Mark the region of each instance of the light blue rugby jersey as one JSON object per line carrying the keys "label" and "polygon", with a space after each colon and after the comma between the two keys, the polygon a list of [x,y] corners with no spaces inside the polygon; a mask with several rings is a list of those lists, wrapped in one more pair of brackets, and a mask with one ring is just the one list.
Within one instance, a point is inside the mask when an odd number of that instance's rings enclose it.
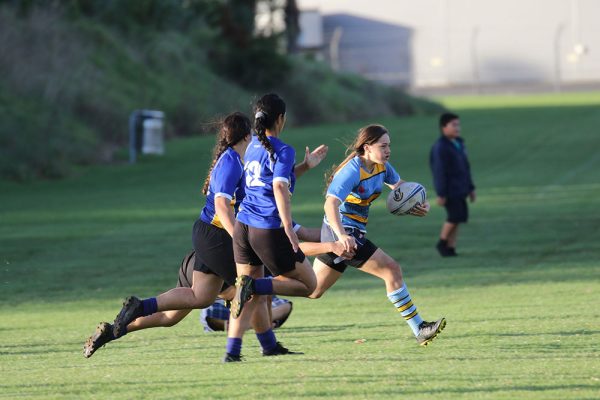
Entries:
{"label": "light blue rugby jersey", "polygon": [[294,166],[295,160],[295,150],[277,138],[268,136],[275,153],[275,163],[270,160],[268,151],[264,148],[256,136],[253,136],[244,156],[245,184],[245,196],[241,204],[237,217],[238,221],[253,227],[267,229],[280,228],[282,223],[277,208],[273,191],[273,181],[282,181],[289,184],[290,193],[293,193],[295,182]]}
{"label": "light blue rugby jersey", "polygon": [[206,203],[201,212],[200,219],[205,222],[223,229],[223,227],[215,211],[215,197],[224,197],[230,200],[232,206],[235,210],[244,197],[243,172],[243,163],[238,153],[229,146],[221,155],[215,164],[211,172],[208,191],[206,199]]}
{"label": "light blue rugby jersey", "polygon": [[[368,214],[371,203],[381,195],[383,184],[395,185],[400,180],[400,176],[388,162],[384,164],[375,164],[372,171],[367,171],[362,165],[360,158],[356,156],[344,164],[335,174],[327,190],[326,196],[332,196],[340,200],[342,203],[339,210],[342,217],[342,224],[346,227],[357,228],[366,233],[366,225],[368,221]],[[326,216],[323,220],[328,223]]]}

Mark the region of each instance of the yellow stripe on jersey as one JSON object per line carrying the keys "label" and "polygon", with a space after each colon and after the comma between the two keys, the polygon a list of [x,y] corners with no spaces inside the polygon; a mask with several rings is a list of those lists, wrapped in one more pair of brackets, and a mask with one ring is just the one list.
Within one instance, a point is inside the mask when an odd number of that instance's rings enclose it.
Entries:
{"label": "yellow stripe on jersey", "polygon": [[368,206],[376,199],[381,195],[381,192],[380,192],[372,194],[369,198],[365,199],[362,199],[353,195],[352,193],[349,194],[345,200],[345,202],[362,206]]}
{"label": "yellow stripe on jersey", "polygon": [[[221,222],[215,210],[215,214],[211,222],[211,224],[219,228],[224,229],[224,227]],[[230,205],[232,208],[233,209],[235,205],[235,197],[230,201]]]}
{"label": "yellow stripe on jersey", "polygon": [[216,213],[215,214],[211,222],[211,224],[217,227],[222,229],[224,228],[218,217]]}
{"label": "yellow stripe on jersey", "polygon": [[342,215],[346,216],[349,218],[357,221],[366,224],[368,220],[369,219],[358,215],[345,213],[342,213]]}
{"label": "yellow stripe on jersey", "polygon": [[385,173],[386,169],[384,164],[375,164],[372,171],[370,172],[366,171],[361,165],[360,172],[360,181],[361,181],[365,180],[382,173]]}

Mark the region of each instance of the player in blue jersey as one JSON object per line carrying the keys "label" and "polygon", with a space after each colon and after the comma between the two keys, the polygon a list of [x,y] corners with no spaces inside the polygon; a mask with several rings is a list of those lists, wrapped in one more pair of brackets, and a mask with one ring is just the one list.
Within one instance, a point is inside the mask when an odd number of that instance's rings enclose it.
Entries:
{"label": "player in blue jersey", "polygon": [[[308,297],[316,288],[316,278],[309,262],[300,248],[298,238],[292,227],[291,206],[290,196],[293,192],[296,178],[313,166],[305,162],[295,167],[295,149],[279,139],[286,121],[286,104],[277,94],[267,94],[259,99],[255,108],[255,135],[249,145],[244,158],[245,164],[245,196],[238,212],[234,232],[234,251],[238,274],[236,281],[236,295],[232,303],[231,317],[224,361],[239,361],[244,331],[255,308],[265,307],[266,295],[275,294]],[[267,267],[275,277],[274,279],[263,278],[263,265]]]}
{"label": "player in blue jersey", "polygon": [[[234,260],[231,235],[234,224],[234,209],[243,195],[243,186],[241,182],[243,175],[243,166],[240,155],[243,154],[250,140],[251,124],[247,117],[238,112],[226,117],[218,137],[214,152],[213,162],[202,191],[207,195],[206,204],[194,226],[193,237],[194,249],[196,253],[192,287],[181,286],[155,297],[142,300],[132,296],[127,298],[112,327],[112,332],[106,332],[108,323],[101,324],[94,335],[84,345],[84,354],[88,357],[105,342],[116,339],[126,334],[129,327],[136,330],[159,326],[171,326],[183,318],[190,309],[209,307],[226,284],[233,285],[236,277],[236,268]],[[258,335],[265,355],[287,354],[288,350],[276,342],[271,330],[272,326],[267,309],[259,309],[252,325]],[[308,251],[316,251],[321,252],[334,250],[341,254],[340,245],[336,244],[329,248],[321,243],[306,243]],[[322,159],[321,150],[307,154],[306,164],[318,163]],[[312,236],[307,239],[319,240],[317,231],[317,239]],[[175,313],[169,312],[173,310],[186,312]]]}
{"label": "player in blue jersey", "polygon": [[[133,296],[127,298],[113,324],[113,337],[118,338],[127,333],[127,326],[139,317],[150,316],[155,313],[171,310],[185,310],[208,307],[213,303],[225,283],[233,286],[236,275],[236,268],[233,255],[232,239],[235,217],[236,200],[243,197],[243,164],[241,159],[251,138],[251,124],[249,119],[241,113],[233,113],[225,118],[214,149],[213,161],[202,191],[206,196],[206,203],[194,225],[192,239],[196,255],[192,287],[176,287],[156,297],[141,300]],[[285,354],[289,351],[274,339],[267,309],[257,309],[259,317],[253,318],[252,325],[258,336],[265,354],[270,355]],[[268,340],[263,340],[261,334],[269,330]]]}
{"label": "player in blue jersey", "polygon": [[[390,136],[386,128],[380,125],[369,125],[359,130],[357,137],[349,149],[350,154],[346,158],[333,172],[329,178],[324,208],[325,215],[321,233],[321,241],[338,240],[342,242],[346,250],[355,249],[356,255],[350,260],[344,260],[331,253],[318,256],[314,263],[314,268],[317,278],[317,287],[310,297],[318,298],[339,279],[348,265],[352,266],[384,280],[388,297],[408,323],[420,345],[427,345],[445,326],[445,318],[432,322],[423,321],[412,301],[402,275],[402,271],[398,263],[382,250],[365,237],[370,205],[380,196],[384,184],[393,189],[397,188],[403,181],[388,161],[391,153],[390,146]],[[412,215],[425,216],[430,208],[427,203],[414,209]]]}

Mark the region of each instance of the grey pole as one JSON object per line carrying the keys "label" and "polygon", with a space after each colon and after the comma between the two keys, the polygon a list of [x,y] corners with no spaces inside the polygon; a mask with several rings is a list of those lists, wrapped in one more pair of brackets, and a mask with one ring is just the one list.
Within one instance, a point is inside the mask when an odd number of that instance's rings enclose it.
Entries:
{"label": "grey pole", "polygon": [[557,93],[561,91],[561,82],[562,78],[561,75],[561,68],[560,45],[560,41],[565,28],[564,24],[559,24],[556,29],[554,39],[554,68],[555,72],[554,77],[554,89]]}

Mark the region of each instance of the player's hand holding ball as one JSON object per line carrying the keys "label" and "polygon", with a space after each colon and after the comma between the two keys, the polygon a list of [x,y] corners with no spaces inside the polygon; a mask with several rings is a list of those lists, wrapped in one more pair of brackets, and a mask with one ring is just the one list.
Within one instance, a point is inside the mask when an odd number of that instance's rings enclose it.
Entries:
{"label": "player's hand holding ball", "polygon": [[410,215],[422,217],[426,215],[430,208],[429,202],[427,201],[425,188],[420,184],[416,182],[402,182],[398,187],[391,191],[388,196],[386,204],[389,212],[395,215],[401,216],[406,215]]}
{"label": "player's hand holding ball", "polygon": [[417,205],[413,207],[414,208],[408,213],[413,216],[422,217],[426,216],[428,212],[430,209],[430,205],[428,201],[425,201],[425,203],[421,205]]}

